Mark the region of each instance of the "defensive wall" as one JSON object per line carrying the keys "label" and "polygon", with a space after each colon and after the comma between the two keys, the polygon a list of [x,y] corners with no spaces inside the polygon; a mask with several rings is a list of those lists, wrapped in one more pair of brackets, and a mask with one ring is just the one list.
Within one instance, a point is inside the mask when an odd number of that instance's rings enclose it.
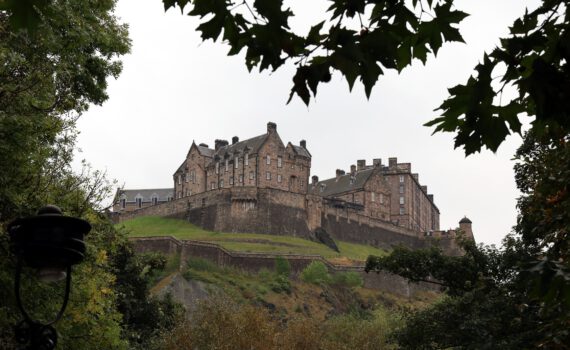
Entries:
{"label": "defensive wall", "polygon": [[170,236],[163,236],[159,237],[131,238],[136,252],[140,253],[149,252],[159,252],[167,255],[180,254],[181,268],[185,263],[188,257],[196,257],[206,259],[220,266],[230,266],[250,272],[257,272],[264,268],[273,270],[276,257],[281,257],[288,260],[293,275],[297,275],[313,261],[320,261],[325,264],[331,273],[352,271],[360,274],[364,283],[364,287],[384,291],[402,296],[409,297],[420,291],[437,291],[437,286],[427,283],[412,283],[402,277],[385,272],[375,273],[376,272],[366,273],[363,266],[346,266],[333,264],[319,255],[283,254],[261,253],[249,253],[229,251],[219,245],[212,243],[187,240],[179,240]]}
{"label": "defensive wall", "polygon": [[172,217],[187,220],[207,230],[222,232],[238,232],[296,236],[313,240],[316,228],[322,228],[334,239],[343,241],[366,244],[377,247],[389,249],[397,245],[403,245],[413,249],[425,247],[437,243],[447,254],[454,254],[459,251],[453,235],[447,235],[445,231],[437,231],[433,237],[424,237],[421,233],[364,215],[357,210],[348,208],[340,209],[326,205],[319,196],[301,194],[275,189],[251,187],[236,187],[214,190],[120,214],[114,218],[118,222],[142,216],[151,216]]}

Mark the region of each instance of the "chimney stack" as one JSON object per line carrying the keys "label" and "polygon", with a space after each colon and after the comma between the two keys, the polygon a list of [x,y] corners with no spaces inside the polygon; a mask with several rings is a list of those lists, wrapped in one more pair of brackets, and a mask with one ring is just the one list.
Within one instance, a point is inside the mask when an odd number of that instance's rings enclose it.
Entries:
{"label": "chimney stack", "polygon": [[300,146],[305,149],[306,149],[306,140],[301,140],[300,142]]}
{"label": "chimney stack", "polygon": [[233,138],[232,136],[232,145],[235,144],[239,142],[239,138],[238,136],[234,136]]}
{"label": "chimney stack", "polygon": [[427,194],[428,190],[427,186],[423,185],[425,186],[421,186],[422,191],[426,194]]}
{"label": "chimney stack", "polygon": [[351,175],[353,175],[354,176],[356,172],[356,165],[351,165],[350,167],[350,171]]}
{"label": "chimney stack", "polygon": [[215,142],[215,149],[216,151],[220,149],[220,148],[228,145],[229,144],[227,140],[216,139]]}
{"label": "chimney stack", "polygon": [[389,160],[389,167],[392,168],[397,166],[397,158],[395,157],[390,157]]}
{"label": "chimney stack", "polygon": [[319,179],[318,176],[314,175],[312,177],[312,184],[315,185],[317,184]]}
{"label": "chimney stack", "polygon": [[357,170],[360,171],[365,169],[366,165],[366,160],[357,160]]}
{"label": "chimney stack", "polygon": [[415,173],[413,173],[412,176],[416,181],[417,182],[419,183],[419,174]]}
{"label": "chimney stack", "polygon": [[275,124],[277,123],[269,122],[267,124],[267,133],[270,134],[276,132],[277,125]]}
{"label": "chimney stack", "polygon": [[204,143],[200,143],[199,146],[209,148],[208,144]]}
{"label": "chimney stack", "polygon": [[373,159],[373,166],[376,167],[380,167],[382,163],[380,158],[376,158],[378,159]]}
{"label": "chimney stack", "polygon": [[336,181],[338,181],[341,176],[345,175],[345,171],[340,169],[337,169],[336,172]]}
{"label": "chimney stack", "polygon": [[428,194],[429,201],[430,200],[433,204],[434,199],[434,195],[432,194]]}

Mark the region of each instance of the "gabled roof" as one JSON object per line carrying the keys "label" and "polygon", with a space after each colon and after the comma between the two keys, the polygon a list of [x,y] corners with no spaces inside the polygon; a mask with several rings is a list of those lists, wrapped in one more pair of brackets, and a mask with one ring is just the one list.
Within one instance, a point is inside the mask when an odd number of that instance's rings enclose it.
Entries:
{"label": "gabled roof", "polygon": [[120,199],[125,198],[127,202],[135,202],[137,198],[142,198],[142,202],[151,202],[154,197],[158,198],[159,202],[168,200],[168,198],[173,198],[173,188],[161,188],[159,189],[128,189],[118,190],[116,196]]}
{"label": "gabled roof", "polygon": [[183,171],[186,166],[186,164],[187,160],[185,159],[177,169],[174,174],[181,172],[183,172]]}
{"label": "gabled roof", "polygon": [[346,192],[356,190],[363,189],[366,182],[370,177],[373,173],[375,169],[367,169],[356,172],[354,177],[354,181],[351,181],[351,174],[346,174],[339,177],[338,182],[336,177],[318,182],[317,187],[317,192],[322,196],[332,196]]}
{"label": "gabled roof", "polygon": [[250,154],[256,154],[259,150],[265,141],[269,134],[263,134],[258,136],[225,146],[221,147],[216,151],[213,150],[215,155],[216,155],[223,159],[226,154],[231,155],[235,153],[245,153],[246,149]]}
{"label": "gabled roof", "polygon": [[215,150],[204,146],[198,145],[196,147],[201,155],[204,156],[212,158],[214,156],[215,152]]}
{"label": "gabled roof", "polygon": [[298,155],[309,158],[312,158],[312,156],[308,150],[301,146],[293,145],[290,141],[289,143],[292,147],[292,148]]}

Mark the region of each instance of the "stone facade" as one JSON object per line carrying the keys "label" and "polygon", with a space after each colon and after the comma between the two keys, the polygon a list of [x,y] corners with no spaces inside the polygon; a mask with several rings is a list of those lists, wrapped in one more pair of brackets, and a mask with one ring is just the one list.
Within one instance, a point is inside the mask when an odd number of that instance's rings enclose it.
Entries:
{"label": "stone facade", "polygon": [[197,145],[193,142],[185,160],[173,175],[174,183],[174,191],[177,199],[188,197],[196,194],[219,189],[242,187],[270,188],[303,194],[307,192],[311,161],[311,156],[306,147],[306,142],[302,141],[299,147],[289,142],[286,146],[277,132],[277,126],[273,123],[268,123],[266,133],[240,142],[237,136],[233,137],[231,145],[227,140],[216,140],[213,150],[206,144]]}
{"label": "stone facade", "polygon": [[[122,221],[136,216],[153,215],[184,218],[208,230],[227,232],[246,232],[296,236],[314,238],[314,231],[322,227],[335,239],[364,243],[387,248],[396,244],[403,244],[414,248],[426,245],[426,241],[453,239],[457,231],[439,231],[439,210],[434,202],[432,194],[428,194],[427,187],[420,184],[418,174],[412,173],[410,163],[398,163],[396,158],[389,158],[388,166],[382,165],[381,159],[374,159],[372,163],[367,165],[365,160],[360,160],[347,171],[337,170],[334,178],[319,181],[318,176],[313,176],[309,185],[311,157],[305,140],[300,145],[284,144],[277,132],[276,124],[269,122],[265,134],[241,141],[236,135],[231,141],[215,140],[214,149],[203,143],[197,145],[193,142],[184,160],[173,175],[174,185],[172,192],[175,199],[147,207],[139,206],[132,212],[123,210],[116,220]],[[469,237],[473,238],[470,221],[465,218],[459,228]]]}
{"label": "stone facade", "polygon": [[173,199],[173,192],[171,188],[165,189],[132,189],[128,190],[122,189],[118,189],[115,195],[113,210],[116,213],[120,213],[131,212],[140,209],[168,202]]}

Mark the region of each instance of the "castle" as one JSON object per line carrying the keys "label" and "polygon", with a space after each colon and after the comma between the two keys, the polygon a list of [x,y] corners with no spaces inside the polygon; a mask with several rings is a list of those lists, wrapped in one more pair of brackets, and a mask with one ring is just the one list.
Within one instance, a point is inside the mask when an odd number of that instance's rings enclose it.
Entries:
{"label": "castle", "polygon": [[[185,158],[173,175],[173,189],[121,190],[117,192],[113,209],[121,220],[142,215],[156,215],[182,217],[207,229],[226,232],[251,232],[292,235],[313,238],[316,230],[321,229],[337,239],[367,243],[377,246],[388,246],[399,243],[415,247],[423,246],[426,237],[448,238],[454,236],[456,231],[439,231],[439,210],[435,204],[433,195],[428,193],[427,186],[420,185],[418,173],[412,173],[410,163],[398,163],[397,158],[388,158],[388,165],[383,165],[381,159],[374,159],[371,165],[360,159],[346,172],[337,168],[335,177],[319,181],[317,176],[310,177],[311,155],[304,139],[297,146],[289,142],[285,145],[278,134],[276,124],[269,122],[265,133],[242,141],[236,136],[230,142],[216,139],[214,149],[203,143],[197,145],[193,142]],[[460,221],[460,229],[472,239],[471,222],[466,217]]]}

